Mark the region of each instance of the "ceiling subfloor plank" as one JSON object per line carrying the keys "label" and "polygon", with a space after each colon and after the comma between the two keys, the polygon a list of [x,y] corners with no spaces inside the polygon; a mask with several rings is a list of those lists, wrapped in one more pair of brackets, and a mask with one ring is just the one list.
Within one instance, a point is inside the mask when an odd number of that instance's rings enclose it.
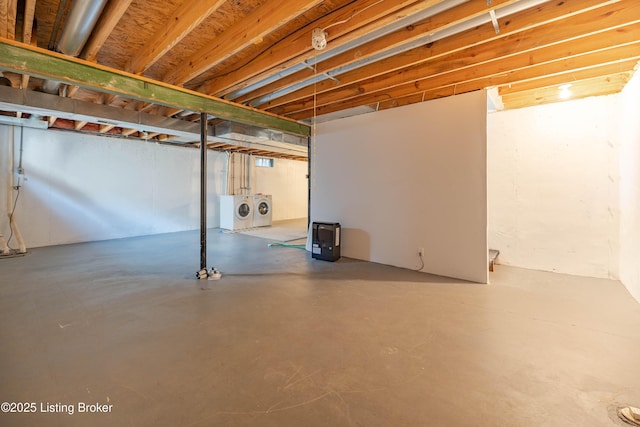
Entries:
{"label": "ceiling subfloor plank", "polygon": [[17,8],[18,0],[0,0],[0,36],[12,40],[16,40],[16,28],[17,12]]}
{"label": "ceiling subfloor plank", "polygon": [[131,58],[126,67],[127,71],[138,74],[146,70],[178,43],[204,20],[219,8],[227,0],[216,0],[212,1],[184,2],[169,18],[156,34],[151,38],[142,52]]}
{"label": "ceiling subfloor plank", "polygon": [[184,84],[248,46],[255,43],[271,32],[298,16],[307,10],[319,4],[322,0],[288,0],[285,7],[279,2],[267,2],[255,9],[241,20],[217,36],[185,61],[183,66],[168,73],[162,80],[175,84]]}
{"label": "ceiling subfloor plank", "polygon": [[132,0],[113,0],[108,2],[89,39],[83,49],[81,57],[90,61],[95,61],[100,50],[132,2]]}
{"label": "ceiling subfloor plank", "polygon": [[270,128],[308,137],[311,129],[307,125],[269,113],[168,84],[103,66],[98,64],[10,41],[5,39],[0,39],[0,67],[16,72],[27,74],[41,78],[58,80],[67,84],[76,85],[95,90],[114,94],[146,102],[151,102],[161,105],[208,113],[212,115],[247,124]]}

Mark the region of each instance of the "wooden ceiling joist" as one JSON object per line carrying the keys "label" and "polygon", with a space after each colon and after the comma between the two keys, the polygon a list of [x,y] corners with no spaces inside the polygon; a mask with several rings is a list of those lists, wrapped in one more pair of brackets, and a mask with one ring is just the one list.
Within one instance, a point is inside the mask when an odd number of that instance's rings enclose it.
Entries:
{"label": "wooden ceiling joist", "polygon": [[[640,39],[636,42],[613,48],[575,56],[550,62],[545,62],[532,65],[528,65],[529,57],[525,55],[520,58],[521,66],[505,74],[505,60],[496,62],[490,67],[486,64],[467,70],[468,79],[460,81],[452,77],[457,73],[454,72],[409,82],[391,89],[385,88],[378,91],[366,91],[367,94],[333,103],[328,103],[315,109],[316,116],[355,107],[407,96],[426,91],[428,95],[422,100],[427,100],[482,89],[488,87],[499,86],[515,82],[528,81],[551,75],[559,75],[594,68],[594,63],[614,66],[621,63],[634,63],[640,59]],[[312,106],[290,115],[299,120],[314,116],[314,110]]]}
{"label": "wooden ceiling joist", "polygon": [[0,67],[20,73],[24,73],[41,78],[58,80],[68,84],[72,84],[143,101],[169,106],[204,112],[238,122],[271,128],[304,136],[308,136],[311,132],[309,127],[295,121],[195,92],[124,72],[45,50],[5,40],[0,40]]}
{"label": "wooden ceiling joist", "polygon": [[177,84],[182,84],[187,82],[243,49],[247,46],[261,40],[264,36],[321,2],[323,0],[287,0],[287,7],[283,7],[279,2],[267,2],[257,8],[242,20],[216,37],[208,44],[197,52],[180,68],[172,71],[162,80]]}
{"label": "wooden ceiling joist", "polygon": [[634,58],[629,60],[599,65],[593,67],[567,71],[567,72],[550,75],[546,74],[540,77],[533,78],[518,82],[500,86],[498,90],[501,96],[547,87],[556,86],[579,81],[593,79],[610,75],[615,75],[632,70],[638,59]]}
{"label": "wooden ceiling joist", "polygon": [[159,32],[154,35],[144,50],[131,58],[126,68],[130,72],[138,74],[145,71],[174,46],[178,43],[204,20],[221,6],[226,0],[185,2],[173,13],[162,27]]}
{"label": "wooden ceiling joist", "polygon": [[[397,1],[390,5],[378,0],[356,0],[343,7],[324,16],[312,24],[298,30],[280,41],[246,65],[231,75],[224,75],[202,85],[198,90],[206,93],[223,96],[231,92],[272,76],[279,71],[284,70],[291,66],[314,58],[317,52],[311,48],[311,33],[314,28],[329,28],[328,42],[335,46],[344,44],[390,23],[407,15],[425,9],[443,0],[428,0],[417,2],[413,0],[407,0]],[[352,19],[355,15],[359,19]]]}
{"label": "wooden ceiling joist", "polygon": [[[571,99],[577,99],[589,96],[601,96],[619,92],[624,87],[631,77],[632,73],[628,71],[614,75],[609,75],[581,81],[573,83],[570,87]],[[551,87],[539,88],[512,94],[503,95],[502,99],[505,107],[512,109],[531,106],[533,101],[534,106],[554,102],[563,101],[562,92],[560,86],[553,86]]]}
{"label": "wooden ceiling joist", "polygon": [[484,14],[488,14],[489,10],[496,10],[502,7],[512,4],[518,0],[493,0],[490,6],[483,2],[468,2],[398,30],[384,37],[378,38],[321,62],[316,65],[315,69],[307,68],[257,89],[240,97],[233,99],[235,102],[244,103],[313,77],[315,73],[327,73],[355,62],[360,61],[384,51],[392,49],[425,36],[451,27],[465,20],[471,19]]}
{"label": "wooden ceiling joist", "polygon": [[90,61],[95,61],[100,50],[113,30],[120,20],[132,2],[132,0],[109,1],[102,14],[101,18],[98,22],[82,52],[81,57]]}
{"label": "wooden ceiling joist", "polygon": [[[79,102],[106,105],[143,115],[155,123],[172,123],[176,142],[191,138],[179,132],[194,125],[202,111],[222,119],[308,136],[310,128],[296,120],[364,105],[380,110],[496,86],[508,109],[558,100],[557,87],[569,83],[575,84],[574,98],[620,91],[640,56],[640,3],[636,0],[297,0],[209,0],[196,2],[185,0],[109,0],[79,59],[37,48],[37,44],[53,48],[72,2],[65,0],[0,0],[0,68],[13,88],[22,87],[28,94],[42,89],[42,79],[64,82],[57,95]],[[118,122],[127,128],[137,128],[136,121],[110,121],[111,109],[103,108],[104,115],[65,116],[64,129],[75,130],[72,118],[91,121],[82,127],[83,132],[120,133],[121,128],[105,124]],[[321,54],[311,46],[311,32],[318,27],[327,33],[327,45]],[[51,104],[62,108],[43,115],[60,118],[69,99]],[[158,132],[156,140],[172,140],[163,126],[144,130]],[[258,148],[237,148],[258,155],[268,155]],[[492,23],[489,11],[499,16]],[[145,136],[132,129],[136,139]]]}
{"label": "wooden ceiling joist", "polygon": [[[632,0],[621,1],[612,6],[617,13],[612,13],[611,8],[605,9],[597,8],[585,13],[576,15],[574,5],[576,0],[568,1],[558,3],[554,2],[546,3],[533,10],[527,10],[509,17],[508,29],[497,35],[491,23],[467,31],[454,37],[436,41],[429,45],[416,48],[388,59],[383,64],[375,63],[339,75],[339,84],[331,80],[325,80],[270,101],[260,107],[271,110],[275,107],[310,97],[315,93],[319,94],[379,76],[400,75],[407,80],[415,79],[445,71],[463,62],[467,65],[477,65],[484,61],[494,60],[526,50],[521,43],[528,43],[529,49],[573,39],[584,34],[586,25],[589,29],[589,34],[620,26],[638,19],[640,4]],[[600,4],[597,0],[579,0]],[[628,7],[633,8],[633,13],[628,13]],[[422,63],[430,64],[420,69]],[[533,25],[532,22],[545,24]]]}

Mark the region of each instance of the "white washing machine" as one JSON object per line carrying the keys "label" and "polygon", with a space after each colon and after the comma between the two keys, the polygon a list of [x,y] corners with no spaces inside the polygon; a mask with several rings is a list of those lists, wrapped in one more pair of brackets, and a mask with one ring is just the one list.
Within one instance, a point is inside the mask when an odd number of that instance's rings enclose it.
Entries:
{"label": "white washing machine", "polygon": [[272,195],[254,194],[253,197],[253,205],[254,209],[253,216],[253,226],[255,227],[268,226],[272,225]]}
{"label": "white washing machine", "polygon": [[229,230],[239,230],[253,227],[253,200],[252,196],[246,195],[222,195],[220,198],[220,227]]}

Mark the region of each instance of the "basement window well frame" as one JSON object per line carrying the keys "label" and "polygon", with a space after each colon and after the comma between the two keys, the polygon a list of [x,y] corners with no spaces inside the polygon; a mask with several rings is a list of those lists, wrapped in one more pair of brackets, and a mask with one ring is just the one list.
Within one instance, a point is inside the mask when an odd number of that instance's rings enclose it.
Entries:
{"label": "basement window well frame", "polygon": [[275,163],[275,159],[271,158],[259,157],[255,159],[255,166],[258,167],[262,167],[273,168]]}

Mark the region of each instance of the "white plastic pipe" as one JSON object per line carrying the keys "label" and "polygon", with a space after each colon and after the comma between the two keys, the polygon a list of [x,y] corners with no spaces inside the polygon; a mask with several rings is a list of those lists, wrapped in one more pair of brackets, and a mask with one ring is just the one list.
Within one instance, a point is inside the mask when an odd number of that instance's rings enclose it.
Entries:
{"label": "white plastic pipe", "polygon": [[10,126],[9,149],[9,189],[7,198],[8,204],[7,206],[8,210],[9,222],[11,230],[12,230],[18,244],[18,253],[26,253],[26,247],[18,226],[15,217],[12,213],[14,210],[14,167],[14,155],[15,133],[15,126]]}
{"label": "white plastic pipe", "polygon": [[10,253],[10,249],[7,244],[7,243],[2,234],[0,234],[0,254],[6,254]]}

